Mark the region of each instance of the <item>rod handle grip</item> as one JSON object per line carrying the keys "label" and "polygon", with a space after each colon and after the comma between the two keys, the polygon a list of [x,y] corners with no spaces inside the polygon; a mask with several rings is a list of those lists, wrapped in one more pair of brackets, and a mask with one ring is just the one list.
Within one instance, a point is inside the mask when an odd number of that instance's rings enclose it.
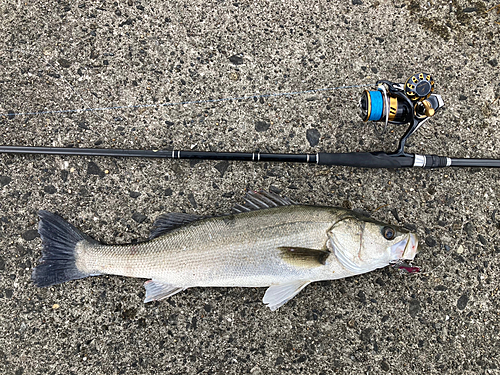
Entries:
{"label": "rod handle grip", "polygon": [[354,152],[350,153],[318,153],[318,157],[317,164],[321,165],[338,166],[343,166],[367,168],[407,168],[413,166],[414,157],[411,155],[390,155],[383,152]]}

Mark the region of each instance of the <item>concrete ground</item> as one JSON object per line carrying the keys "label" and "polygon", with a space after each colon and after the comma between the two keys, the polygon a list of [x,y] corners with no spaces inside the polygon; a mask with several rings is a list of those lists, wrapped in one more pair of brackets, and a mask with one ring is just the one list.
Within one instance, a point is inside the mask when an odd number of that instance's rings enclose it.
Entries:
{"label": "concrete ground", "polygon": [[[332,373],[449,374],[496,374],[500,372],[500,264],[498,171],[493,169],[373,170],[265,163],[162,160],[0,155],[0,373],[5,374],[328,374]],[[301,153],[393,150],[404,127],[391,125],[383,139],[357,117],[357,101],[363,89],[336,90],[286,97],[144,108],[29,115],[18,113],[164,103],[374,83],[378,78],[401,82],[417,71],[431,72],[447,105],[410,140],[410,152],[466,157],[499,157],[500,61],[500,18],[497,0],[473,1],[370,0],[328,1],[133,1],[26,2],[5,0],[0,3],[0,144],[85,147]],[[415,275],[404,275],[388,268],[350,279],[312,284],[276,313],[261,304],[264,288],[193,288],[164,301],[144,304],[143,280],[118,277],[95,277],[39,290],[30,281],[31,271],[41,254],[41,242],[36,232],[38,209],[56,212],[91,236],[111,244],[146,239],[155,217],[164,212],[183,212],[207,215],[228,213],[235,202],[240,204],[246,189],[267,189],[305,204],[353,207],[389,223],[414,226],[423,244],[415,262],[424,271]]]}

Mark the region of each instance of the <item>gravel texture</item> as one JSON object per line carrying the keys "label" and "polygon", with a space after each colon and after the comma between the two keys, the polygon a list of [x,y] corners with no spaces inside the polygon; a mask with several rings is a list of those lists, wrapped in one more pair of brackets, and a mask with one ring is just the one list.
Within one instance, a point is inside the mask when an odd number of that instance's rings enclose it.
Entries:
{"label": "gravel texture", "polygon": [[[497,170],[477,169],[409,170],[362,170],[286,164],[74,157],[0,155],[0,374],[337,374],[496,374],[500,372],[499,189]],[[432,73],[447,106],[411,138],[409,151],[458,157],[499,157],[500,69],[500,17],[496,1],[353,0],[349,1],[133,1],[25,2],[5,0],[0,3],[0,143],[15,145],[301,153],[393,150],[404,128],[392,125],[383,139],[377,137],[372,125],[361,122],[356,111],[362,88],[245,100],[168,106],[158,104],[371,83],[379,79],[402,81],[419,70]],[[192,288],[165,301],[143,304],[143,280],[114,277],[94,277],[44,289],[35,288],[30,281],[31,270],[40,256],[41,242],[36,230],[38,209],[54,211],[96,239],[113,244],[146,239],[156,215],[176,211],[205,215],[227,213],[248,189],[267,189],[305,204],[342,206],[364,211],[378,219],[416,228],[423,244],[415,262],[424,272],[405,276],[388,268],[350,279],[312,284],[276,313],[261,304],[264,289]],[[31,115],[18,113],[150,104],[156,107]]]}

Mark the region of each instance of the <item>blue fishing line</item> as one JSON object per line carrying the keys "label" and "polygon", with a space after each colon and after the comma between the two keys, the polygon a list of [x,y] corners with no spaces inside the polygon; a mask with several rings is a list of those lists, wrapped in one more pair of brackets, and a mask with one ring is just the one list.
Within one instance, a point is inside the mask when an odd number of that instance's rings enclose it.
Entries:
{"label": "blue fishing line", "polygon": [[369,91],[370,98],[371,102],[371,111],[368,120],[373,121],[377,121],[381,119],[383,111],[383,103],[382,92],[378,90],[376,91]]}

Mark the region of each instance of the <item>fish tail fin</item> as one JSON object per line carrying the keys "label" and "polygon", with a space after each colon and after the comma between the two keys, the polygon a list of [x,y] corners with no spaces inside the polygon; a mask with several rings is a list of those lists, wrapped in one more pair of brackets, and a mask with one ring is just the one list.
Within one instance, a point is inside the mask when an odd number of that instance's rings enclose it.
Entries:
{"label": "fish tail fin", "polygon": [[85,235],[73,226],[57,215],[47,211],[41,210],[39,214],[40,221],[39,222],[38,231],[42,240],[42,256],[37,267],[32,271],[32,280],[37,287],[44,287],[90,276],[95,275],[78,269],[76,262],[76,254],[75,250],[78,243],[82,241],[97,242]]}

